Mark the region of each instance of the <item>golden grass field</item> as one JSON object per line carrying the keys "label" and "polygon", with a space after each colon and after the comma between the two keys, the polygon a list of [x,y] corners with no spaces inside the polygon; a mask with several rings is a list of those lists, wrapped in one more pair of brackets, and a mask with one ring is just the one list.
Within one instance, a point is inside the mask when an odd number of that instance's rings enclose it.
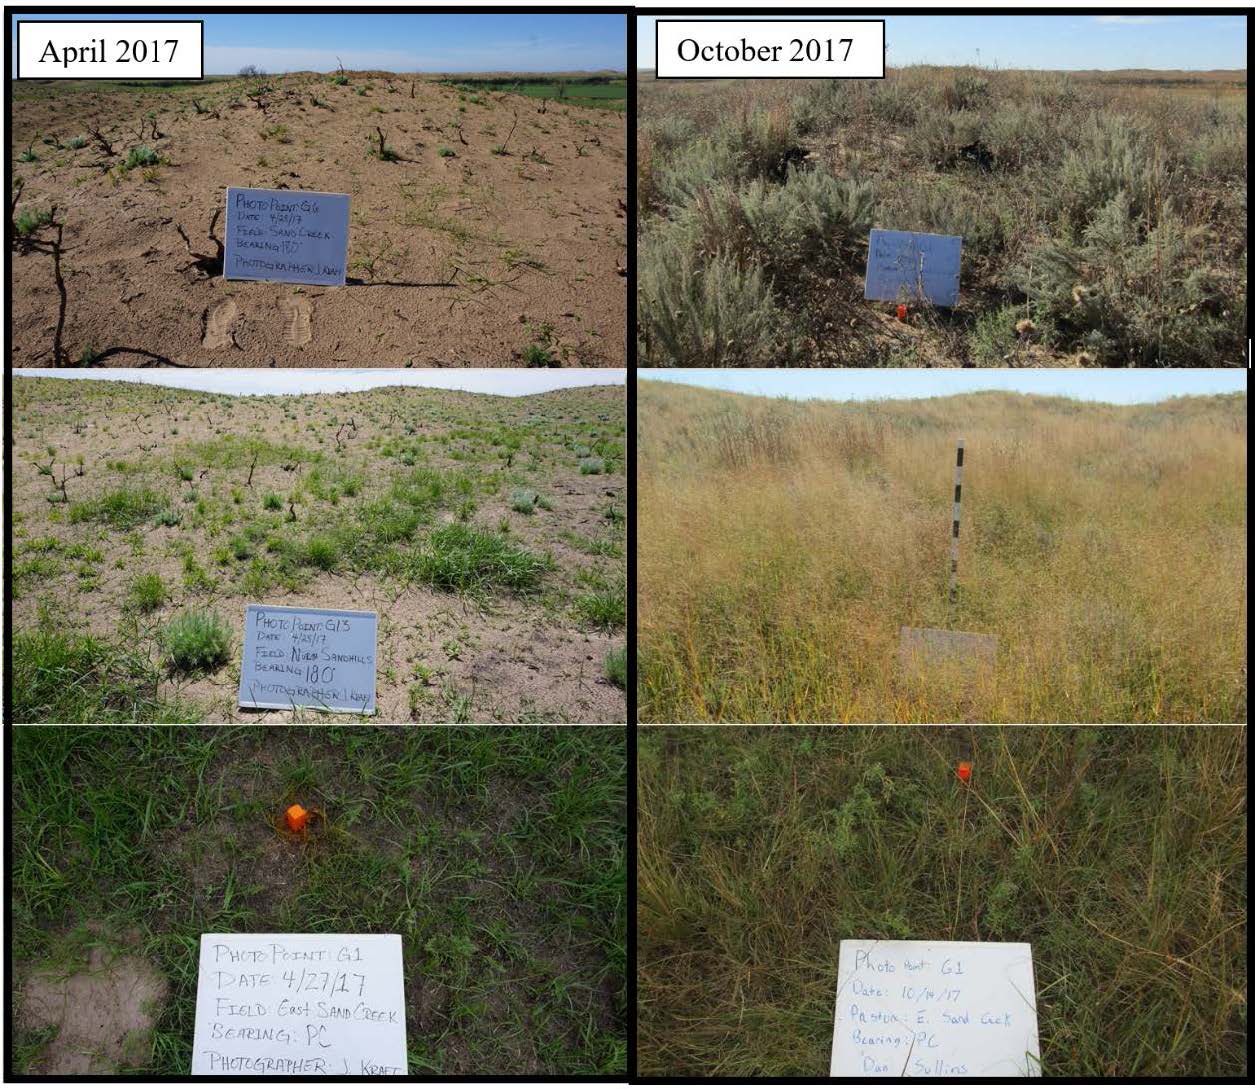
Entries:
{"label": "golden grass field", "polygon": [[[1241,394],[1185,399],[1128,407],[1001,393],[863,403],[794,402],[643,381],[639,391],[638,682],[641,721],[1083,721],[1246,721],[1246,400]],[[982,674],[942,667],[905,677],[897,662],[902,625],[991,633],[999,638],[996,666]],[[955,441],[966,439],[959,598],[948,602],[948,558]]]}

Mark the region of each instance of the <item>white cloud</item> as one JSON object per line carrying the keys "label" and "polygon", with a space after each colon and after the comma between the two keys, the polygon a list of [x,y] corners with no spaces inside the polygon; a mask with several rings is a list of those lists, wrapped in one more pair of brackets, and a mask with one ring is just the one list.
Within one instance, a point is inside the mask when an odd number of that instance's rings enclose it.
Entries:
{"label": "white cloud", "polygon": [[162,370],[130,368],[112,368],[93,371],[37,368],[16,368],[13,375],[81,380],[110,380],[143,383],[232,395],[262,395],[357,392],[385,386],[415,386],[508,396],[519,396],[561,389],[598,385],[625,385],[626,370],[620,369],[577,370],[468,368],[459,370],[386,369],[287,370],[263,369],[212,369]]}
{"label": "white cloud", "polygon": [[1133,16],[1119,15],[1104,15],[1095,17],[1096,21],[1102,23],[1110,25],[1149,25],[1167,21],[1167,17],[1140,15]]}

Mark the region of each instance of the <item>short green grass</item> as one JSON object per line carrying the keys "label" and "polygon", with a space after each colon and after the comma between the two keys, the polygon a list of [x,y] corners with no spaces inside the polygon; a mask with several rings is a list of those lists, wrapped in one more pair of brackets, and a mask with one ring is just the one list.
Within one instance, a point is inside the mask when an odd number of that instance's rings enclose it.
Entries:
{"label": "short green grass", "polygon": [[52,626],[14,633],[11,655],[13,683],[11,712],[13,722],[119,723],[187,721],[195,717],[195,710],[176,701],[158,696],[159,672],[145,653],[123,637],[106,638],[70,632]]}
{"label": "short green grass", "polygon": [[[1244,726],[1041,727],[1039,726],[640,727],[638,763],[638,1055],[641,1074],[726,1078],[827,1075],[831,1045],[839,942],[844,938],[1015,941],[1032,943],[1043,1071],[1047,1077],[1242,1077],[1246,1071],[1246,737]],[[957,781],[955,764],[968,757],[974,768],[969,788]]]}
{"label": "short green grass", "polygon": [[[205,931],[398,933],[402,936],[410,1074],[624,1075],[626,1071],[626,766],[623,728],[516,726],[409,729],[334,724],[314,727],[26,727],[11,732],[12,957],[18,983],[37,963],[68,963],[84,943],[129,940],[170,982],[170,998],[159,1014],[149,1060],[130,1075],[185,1076],[190,1067],[199,938]],[[271,822],[294,799],[326,812],[328,832],[303,845],[280,839]],[[48,1038],[19,1031],[12,1054],[19,1073],[37,1072]]]}

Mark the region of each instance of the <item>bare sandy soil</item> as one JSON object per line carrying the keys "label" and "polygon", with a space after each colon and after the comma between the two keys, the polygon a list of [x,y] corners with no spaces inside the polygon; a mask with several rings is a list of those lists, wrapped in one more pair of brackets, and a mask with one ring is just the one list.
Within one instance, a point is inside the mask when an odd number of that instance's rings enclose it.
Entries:
{"label": "bare sandy soil", "polygon": [[[208,609],[229,623],[234,637],[229,661],[204,676],[160,675],[159,698],[188,700],[207,721],[319,719],[318,712],[239,712],[236,706],[244,609],[248,602],[378,611],[378,709],[380,721],[626,721],[625,692],[607,677],[606,656],[624,645],[623,621],[593,611],[597,601],[625,599],[624,389],[597,387],[515,398],[397,387],[352,394],[272,397],[234,397],[120,383],[15,378],[13,407],[14,629],[88,632],[142,649],[155,666],[162,662],[162,632],[172,617],[189,609]],[[453,592],[414,576],[412,560],[439,528],[457,523],[553,561],[530,591]],[[395,509],[396,488],[435,480],[442,492],[414,533],[359,563],[344,553]],[[136,601],[136,579],[155,572],[166,591],[159,607],[144,609]],[[311,564],[309,543],[332,541],[325,558]],[[520,491],[539,500],[529,513],[514,509]],[[602,471],[580,471],[590,457]]]}
{"label": "bare sandy soil", "polygon": [[[319,74],[306,73],[161,88],[87,84],[15,83],[11,127],[18,216],[55,210],[64,227],[61,263],[66,296],[61,360],[53,358],[60,305],[52,256],[43,248],[19,244],[12,257],[13,308],[10,359],[15,366],[166,363],[190,366],[509,366],[513,365],[624,366],[626,339],[626,120],[619,112],[495,92],[466,93],[434,81],[377,73],[350,73],[342,86]],[[351,198],[348,285],[328,288],[223,280],[216,241],[228,186],[348,193]],[[161,157],[160,165],[122,169],[130,150],[145,146]],[[396,159],[378,158],[379,129]],[[29,237],[47,243],[56,233],[52,226]]]}

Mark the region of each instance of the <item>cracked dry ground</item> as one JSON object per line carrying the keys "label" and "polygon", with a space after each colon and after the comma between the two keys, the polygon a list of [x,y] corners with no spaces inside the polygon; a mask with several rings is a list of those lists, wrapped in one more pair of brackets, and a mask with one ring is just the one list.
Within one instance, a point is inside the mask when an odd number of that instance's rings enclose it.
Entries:
{"label": "cracked dry ground", "polygon": [[[11,148],[19,214],[55,208],[64,228],[62,267],[66,293],[63,361],[123,366],[162,362],[194,366],[514,366],[537,346],[552,363],[570,366],[626,365],[626,122],[623,113],[497,92],[470,94],[426,79],[402,77],[354,72],[344,87],[308,73],[266,78],[271,92],[250,98],[251,81],[236,79],[170,87],[96,90],[92,84],[19,83],[14,89]],[[223,280],[209,228],[230,186],[347,193],[351,198],[347,286],[333,288]],[[51,366],[59,306],[51,256],[20,245],[12,257],[13,308],[10,359],[14,366]],[[151,147],[164,161],[154,168],[118,169],[131,147]],[[378,127],[398,160],[378,159]],[[89,134],[98,129],[113,155]],[[38,158],[19,161],[28,146]],[[223,238],[221,216],[212,233]]]}

